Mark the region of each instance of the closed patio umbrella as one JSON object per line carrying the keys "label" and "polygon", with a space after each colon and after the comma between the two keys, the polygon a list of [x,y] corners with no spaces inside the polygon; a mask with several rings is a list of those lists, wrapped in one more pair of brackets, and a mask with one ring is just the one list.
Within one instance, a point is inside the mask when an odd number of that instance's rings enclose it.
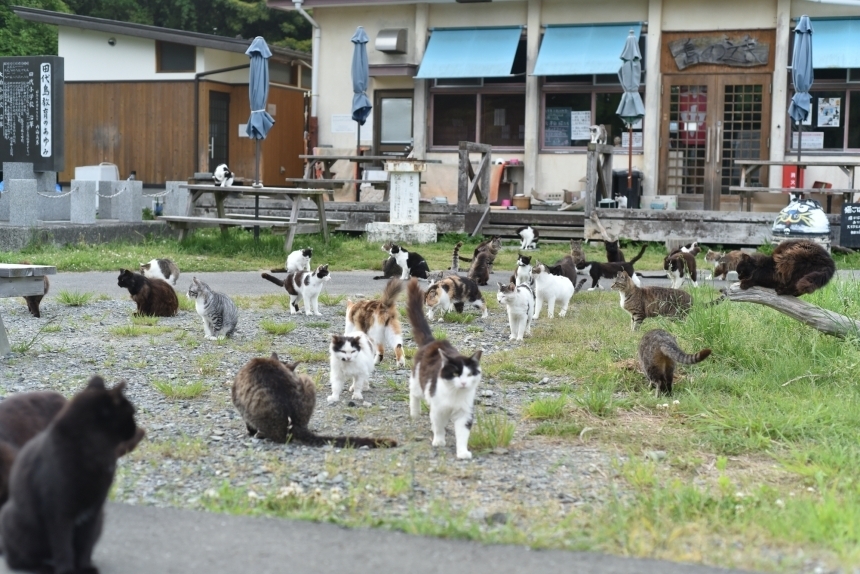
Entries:
{"label": "closed patio umbrella", "polygon": [[354,47],[351,71],[353,87],[352,119],[357,122],[357,155],[360,154],[360,127],[364,125],[371,112],[372,106],[366,93],[369,79],[369,71],[366,47],[369,38],[363,28],[359,25],[351,39]]}
{"label": "closed patio umbrella", "polygon": [[635,34],[631,29],[621,55],[622,65],[618,73],[621,85],[624,90],[620,104],[616,112],[628,126],[628,172],[627,189],[632,188],[632,125],[643,118],[645,114],[644,106],[639,91],[639,86],[641,82],[641,54]]}
{"label": "closed patio umbrella", "polygon": [[[792,60],[792,79],[795,90],[788,111],[789,116],[796,121],[798,133],[797,158],[800,163],[802,144],[802,122],[806,120],[811,112],[811,97],[809,93],[814,79],[812,55],[812,34],[813,30],[808,15],[801,16],[795,29],[795,39]],[[800,167],[798,166],[797,180],[799,184],[799,173]]]}
{"label": "closed patio umbrella", "polygon": [[[255,174],[254,187],[263,187],[260,178],[260,150],[261,140],[266,138],[269,131],[275,122],[271,115],[266,110],[266,106],[269,88],[269,80],[268,59],[273,55],[263,37],[257,36],[245,53],[250,57],[249,86],[249,96],[251,113],[246,129],[246,134],[255,141]],[[255,219],[259,219],[259,196],[255,194]],[[254,234],[256,240],[259,236],[259,227],[254,227]]]}

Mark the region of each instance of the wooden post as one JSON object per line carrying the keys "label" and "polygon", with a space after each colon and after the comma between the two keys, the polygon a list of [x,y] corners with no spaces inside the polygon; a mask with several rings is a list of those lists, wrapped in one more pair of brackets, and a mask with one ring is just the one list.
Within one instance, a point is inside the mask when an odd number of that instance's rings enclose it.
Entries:
{"label": "wooden post", "polygon": [[584,214],[586,218],[590,216],[597,202],[598,192],[605,198],[611,198],[612,158],[614,147],[609,145],[601,144],[588,144],[587,151],[586,182],[586,192]]}
{"label": "wooden post", "polygon": [[[458,211],[461,215],[466,213],[473,196],[477,197],[479,204],[485,206],[485,211],[472,233],[473,236],[479,233],[483,224],[488,218],[490,207],[490,170],[492,146],[484,144],[479,144],[472,142],[461,141],[459,145],[458,188]],[[473,170],[470,159],[470,153],[481,153],[477,173]]]}

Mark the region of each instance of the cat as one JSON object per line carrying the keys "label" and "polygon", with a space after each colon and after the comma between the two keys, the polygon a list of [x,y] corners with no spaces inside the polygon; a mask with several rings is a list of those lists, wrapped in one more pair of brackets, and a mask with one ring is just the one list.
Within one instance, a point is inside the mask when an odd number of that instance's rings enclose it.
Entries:
{"label": "cat", "polygon": [[145,277],[152,279],[162,279],[175,287],[177,283],[180,273],[178,266],[171,259],[152,259],[149,263],[140,263],[139,270]]}
{"label": "cat", "polygon": [[298,300],[304,300],[305,315],[313,314],[320,316],[318,299],[324,283],[332,278],[328,270],[328,264],[318,266],[314,272],[302,271],[288,274],[283,281],[266,273],[261,274],[263,278],[284,288],[290,295],[290,313],[295,314],[299,312]]}
{"label": "cat", "polygon": [[697,241],[685,245],[679,248],[680,252],[689,253],[695,257],[702,251]]}
{"label": "cat", "polygon": [[49,561],[53,567],[48,570],[58,573],[98,574],[92,563],[92,551],[100,536],[104,520],[103,508],[115,474],[118,449],[122,443],[132,440],[139,432],[134,416],[135,409],[123,394],[124,381],[108,390],[101,377],[95,376],[89,380],[87,387],[68,402],[45,430],[26,443],[17,456],[11,472],[9,501],[0,509],[0,537],[7,564],[11,570],[47,570]]}
{"label": "cat", "polygon": [[693,285],[697,287],[697,264],[696,259],[693,253],[689,251],[682,251],[682,248],[664,258],[663,267],[667,275],[671,282],[671,287],[675,289],[681,289],[686,277],[689,277]]}
{"label": "cat", "polygon": [[463,311],[465,303],[469,303],[482,311],[482,318],[487,318],[488,310],[478,285],[470,279],[457,276],[451,276],[430,285],[424,296],[424,304],[428,307],[427,318],[433,320],[435,311],[439,310],[442,314],[439,319],[440,322],[444,320],[444,314],[454,309],[459,313]]}
{"label": "cat", "polygon": [[506,306],[511,334],[509,340],[523,341],[524,335],[531,335],[531,329],[536,301],[532,288],[526,283],[517,285],[513,283],[505,284],[498,282],[497,302]]}
{"label": "cat", "polygon": [[607,143],[607,131],[604,125],[600,124],[601,125],[593,125],[589,128],[591,139],[590,143],[595,144],[600,144],[602,145]]}
{"label": "cat", "polygon": [[468,357],[460,354],[448,340],[435,340],[423,311],[423,296],[415,278],[408,285],[407,311],[415,342],[418,347],[409,381],[410,415],[413,419],[419,416],[422,397],[428,404],[433,437],[431,446],[446,446],[445,428],[449,422],[453,422],[456,441],[456,455],[458,459],[471,459],[472,455],[468,448],[469,435],[473,423],[474,401],[482,376],[480,364],[481,350]]}
{"label": "cat", "polygon": [[[383,279],[388,279],[396,277],[399,278],[402,274],[402,268],[397,263],[395,257],[389,254],[389,256],[383,261],[382,265],[383,275],[373,277],[374,280]],[[393,244],[392,242],[387,242],[382,246],[382,250],[388,254]]]}
{"label": "cat", "polygon": [[473,253],[473,258],[466,258],[461,256],[458,258],[462,261],[473,263],[475,258],[481,253],[486,253],[486,263],[489,273],[493,273],[493,265],[496,257],[501,248],[501,236],[493,236],[478,244]]}
{"label": "cat", "polygon": [[625,271],[619,271],[610,289],[620,291],[620,305],[631,317],[631,330],[638,330],[645,318],[659,316],[676,317],[685,315],[692,308],[692,295],[682,290],[656,286],[644,287],[639,287]]}
{"label": "cat", "polygon": [[659,329],[653,329],[645,333],[640,341],[638,349],[638,357],[641,368],[654,388],[657,396],[661,394],[671,395],[674,375],[675,363],[690,364],[698,363],[706,359],[711,353],[711,349],[704,349],[695,354],[687,354],[679,346],[675,338],[665,330]]}
{"label": "cat", "polygon": [[[584,251],[582,248],[582,241],[578,240],[570,239],[570,252],[569,256],[572,258],[574,265],[580,262],[585,261],[585,256]],[[623,252],[621,255],[623,259]]]}
{"label": "cat", "polygon": [[517,261],[517,266],[511,277],[510,282],[516,285],[525,284],[529,284],[531,281],[531,271],[532,273],[531,257],[519,254]]}
{"label": "cat", "polygon": [[216,185],[223,187],[232,186],[234,179],[234,174],[231,172],[226,164],[221,164],[217,166],[213,175],[213,179]]}
{"label": "cat", "polygon": [[205,283],[193,277],[187,292],[187,297],[196,301],[195,306],[197,312],[203,320],[205,338],[209,340],[215,340],[233,336],[236,329],[239,317],[237,307],[229,296],[213,290]]}
{"label": "cat", "polygon": [[606,253],[607,262],[614,263],[621,263],[625,262],[625,257],[619,246],[619,242],[617,239],[613,241],[605,241],[604,245]]}
{"label": "cat", "polygon": [[534,280],[535,306],[533,318],[538,318],[544,302],[547,302],[547,318],[553,318],[555,302],[559,301],[561,306],[559,313],[560,318],[565,316],[571,299],[575,292],[574,284],[566,277],[549,274],[544,265],[537,260],[532,272]]}
{"label": "cat", "polygon": [[478,285],[484,286],[488,284],[491,272],[489,262],[490,257],[488,252],[480,252],[472,258],[470,268],[467,274],[467,277]]}
{"label": "cat", "polygon": [[179,307],[178,297],[170,284],[160,279],[150,279],[141,274],[122,268],[118,277],[118,287],[127,288],[132,299],[137,305],[135,316],[153,316],[168,317],[177,315]]}
{"label": "cat", "polygon": [[339,401],[345,383],[352,381],[352,385],[349,390],[353,392],[352,399],[357,400],[363,400],[363,391],[369,390],[369,380],[375,366],[375,354],[372,342],[366,333],[355,331],[348,335],[332,335],[330,347],[330,379],[333,393],[326,399],[329,404]]}
{"label": "cat", "polygon": [[[28,306],[28,310],[35,318],[41,318],[40,304],[44,296],[48,294],[50,285],[49,278],[45,275],[43,278],[43,295],[32,295],[23,297]],[[31,265],[31,263],[23,260],[22,265]]]}
{"label": "cat", "polygon": [[723,252],[714,251],[709,248],[705,256],[705,262],[711,265],[712,267],[716,267],[720,259],[727,254]]}
{"label": "cat", "polygon": [[275,352],[268,358],[254,358],[244,365],[235,376],[231,394],[233,403],[245,422],[248,433],[252,437],[269,439],[277,443],[284,443],[291,440],[312,446],[322,446],[329,444],[339,448],[348,447],[393,447],[397,445],[395,440],[352,437],[334,437],[317,435],[307,427],[316,405],[316,390],[314,382],[308,375],[295,373],[296,364],[284,364]]}
{"label": "cat", "polygon": [[638,277],[634,274],[633,265],[643,256],[648,244],[644,244],[638,254],[628,262],[605,263],[593,261],[582,261],[576,264],[577,271],[581,274],[590,276],[592,283],[588,290],[600,289],[599,278],[613,279],[622,270],[632,277],[634,282],[638,285],[640,284]]}
{"label": "cat", "polygon": [[313,253],[313,248],[305,248],[303,249],[295,250],[288,255],[283,268],[270,270],[271,273],[285,272],[289,273],[303,271],[310,271],[311,269],[310,263]]}
{"label": "cat", "polygon": [[736,272],[738,263],[740,262],[743,252],[739,250],[733,250],[726,254],[718,253],[719,257],[714,260],[713,259],[709,260],[708,258],[713,252],[709,251],[706,255],[706,261],[712,262],[714,265],[713,277],[726,280],[729,272]]}
{"label": "cat", "polygon": [[775,289],[776,295],[785,295],[798,296],[812,293],[826,285],[836,272],[835,264],[829,253],[820,244],[807,240],[784,241],[777,245],[770,256],[757,253],[753,255],[742,253],[736,267],[741,289],[745,290],[755,286]]}
{"label": "cat", "polygon": [[450,269],[453,273],[459,273],[459,253],[463,244],[462,240],[456,243],[456,244],[453,250],[452,259],[452,263]]}
{"label": "cat", "polygon": [[429,266],[424,258],[416,252],[410,252],[396,244],[392,244],[389,251],[390,255],[394,258],[397,264],[402,270],[400,280],[408,280],[410,276],[423,279],[427,279],[430,272]]}
{"label": "cat", "polygon": [[515,232],[521,239],[521,245],[520,249],[525,250],[534,250],[538,249],[539,231],[535,228],[529,225],[518,228]]}
{"label": "cat", "polygon": [[395,354],[396,364],[401,367],[405,366],[405,358],[403,347],[402,329],[396,305],[397,298],[404,288],[403,283],[396,277],[389,280],[379,299],[354,302],[348,299],[346,306],[346,315],[345,334],[349,335],[355,332],[364,332],[376,346],[377,350],[375,360],[377,364],[382,361],[385,345],[393,349]]}

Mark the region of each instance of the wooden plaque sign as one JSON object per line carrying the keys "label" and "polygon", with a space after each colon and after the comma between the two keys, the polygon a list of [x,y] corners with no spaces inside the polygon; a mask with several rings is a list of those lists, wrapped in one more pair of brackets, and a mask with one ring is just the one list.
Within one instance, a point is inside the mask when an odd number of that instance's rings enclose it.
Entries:
{"label": "wooden plaque sign", "polygon": [[860,248],[860,203],[847,203],[843,204],[840,222],[840,240],[839,244],[844,247],[853,248]]}
{"label": "wooden plaque sign", "polygon": [[689,67],[702,64],[720,65],[734,67],[748,67],[767,66],[769,62],[769,44],[763,43],[749,35],[738,37],[730,37],[725,34],[718,36],[703,36],[689,37],[669,42],[669,49],[679,71]]}

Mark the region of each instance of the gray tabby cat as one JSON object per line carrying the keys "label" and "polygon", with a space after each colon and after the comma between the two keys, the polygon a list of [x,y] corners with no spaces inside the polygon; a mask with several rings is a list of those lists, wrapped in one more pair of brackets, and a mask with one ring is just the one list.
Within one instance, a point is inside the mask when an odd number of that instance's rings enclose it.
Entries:
{"label": "gray tabby cat", "polygon": [[238,320],[238,310],[234,303],[227,295],[214,291],[205,283],[193,277],[186,296],[196,301],[196,310],[203,320],[205,336],[206,339],[211,340],[232,336],[235,331]]}
{"label": "gray tabby cat", "polygon": [[692,306],[692,298],[690,294],[682,290],[656,286],[638,287],[630,276],[624,271],[620,271],[610,288],[620,292],[620,303],[622,308],[631,315],[632,329],[637,330],[645,318],[660,316],[675,317],[685,315]]}

